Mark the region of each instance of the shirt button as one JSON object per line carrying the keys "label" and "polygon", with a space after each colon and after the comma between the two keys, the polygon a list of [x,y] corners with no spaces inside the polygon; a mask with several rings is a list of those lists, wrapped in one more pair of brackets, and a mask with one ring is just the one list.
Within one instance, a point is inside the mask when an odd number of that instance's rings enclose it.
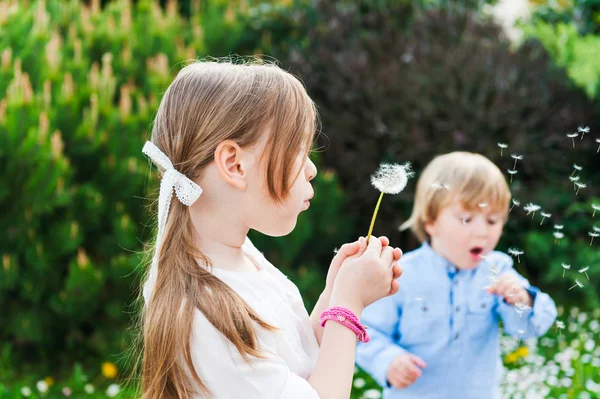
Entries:
{"label": "shirt button", "polygon": [[459,337],[459,333],[456,333],[454,338],[456,341]]}
{"label": "shirt button", "polygon": [[455,312],[459,312],[460,310],[460,306],[456,306],[455,310],[457,311]]}
{"label": "shirt button", "polygon": [[486,308],[486,304],[484,303],[482,303],[481,306],[481,308],[485,309]]}
{"label": "shirt button", "polygon": [[459,281],[458,280],[454,280],[454,285],[458,285]]}

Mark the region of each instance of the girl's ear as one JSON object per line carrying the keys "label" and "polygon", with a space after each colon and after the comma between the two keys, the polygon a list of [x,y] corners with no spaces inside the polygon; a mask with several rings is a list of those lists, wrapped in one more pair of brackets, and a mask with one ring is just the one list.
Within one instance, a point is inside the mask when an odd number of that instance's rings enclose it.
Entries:
{"label": "girl's ear", "polygon": [[238,144],[231,140],[225,140],[219,144],[215,150],[214,159],[217,170],[219,174],[227,183],[240,190],[245,191],[247,187],[247,171],[244,166],[243,157],[245,155],[243,150]]}

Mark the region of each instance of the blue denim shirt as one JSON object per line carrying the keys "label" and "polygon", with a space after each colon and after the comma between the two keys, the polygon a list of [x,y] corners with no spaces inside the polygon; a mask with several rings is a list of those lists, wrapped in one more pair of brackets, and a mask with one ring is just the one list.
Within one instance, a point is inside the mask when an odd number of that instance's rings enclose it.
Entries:
{"label": "blue denim shirt", "polygon": [[[515,271],[511,257],[501,252],[493,251],[474,270],[459,270],[425,243],[420,248],[404,255],[400,262],[404,272],[399,279],[401,287],[398,293],[375,302],[364,310],[361,322],[368,326],[371,342],[357,345],[357,364],[371,375],[384,388],[383,399],[491,399],[500,397],[499,388],[503,370],[499,340],[500,336],[499,321],[501,320],[506,333],[516,337],[525,338],[542,336],[552,325],[557,315],[556,305],[549,296],[531,285]],[[491,285],[493,279],[505,273],[510,273],[518,277],[534,299],[534,305],[529,309],[522,310],[510,305],[501,297],[487,293],[483,287]],[[428,366],[422,370],[422,375],[409,387],[402,389],[393,388],[387,383],[386,374],[391,361],[400,354],[406,352],[422,357]]]}

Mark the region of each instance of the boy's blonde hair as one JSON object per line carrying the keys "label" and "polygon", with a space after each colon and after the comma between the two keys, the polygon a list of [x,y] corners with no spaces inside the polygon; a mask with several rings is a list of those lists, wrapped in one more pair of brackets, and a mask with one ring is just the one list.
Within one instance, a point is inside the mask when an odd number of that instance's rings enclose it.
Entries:
{"label": "boy's blonde hair", "polygon": [[[289,195],[289,190],[302,170],[294,165],[297,153],[307,157],[316,133],[317,114],[315,106],[300,81],[274,64],[266,64],[259,59],[241,60],[236,63],[225,61],[195,62],[183,68],[165,92],[158,109],[152,132],[152,142],[166,154],[179,172],[192,179],[200,178],[205,167],[213,161],[216,147],[225,140],[234,140],[240,147],[255,146],[265,134],[269,135],[261,163],[264,168],[271,198],[280,203]],[[175,199],[171,205],[162,240],[155,248],[149,248],[148,259],[157,251],[158,271],[154,290],[140,317],[143,344],[142,373],[142,399],[189,399],[201,393],[206,398],[212,394],[193,366],[190,344],[194,314],[198,309],[218,331],[233,344],[246,361],[264,356],[260,350],[254,326],[272,331],[277,329],[263,321],[238,293],[210,272],[211,260],[195,248],[195,232],[188,208]]]}
{"label": "boy's blonde hair", "polygon": [[486,203],[489,208],[496,212],[503,212],[505,222],[508,216],[508,208],[511,196],[505,177],[497,166],[483,155],[467,152],[454,152],[438,156],[429,163],[418,180],[412,214],[408,220],[400,227],[401,231],[409,227],[422,243],[430,238],[425,230],[425,224],[435,221],[443,208],[457,201],[468,210],[481,210],[479,204]]}

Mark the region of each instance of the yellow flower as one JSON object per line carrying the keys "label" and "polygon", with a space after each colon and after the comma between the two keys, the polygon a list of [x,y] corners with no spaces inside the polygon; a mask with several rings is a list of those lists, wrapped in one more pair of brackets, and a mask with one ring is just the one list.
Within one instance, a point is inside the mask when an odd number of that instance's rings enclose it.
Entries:
{"label": "yellow flower", "polygon": [[54,383],[55,382],[53,377],[49,376],[47,376],[44,380],[49,387],[53,385]]}
{"label": "yellow flower", "polygon": [[505,356],[505,363],[509,364],[514,363],[516,363],[518,360],[518,356],[514,352]]}
{"label": "yellow flower", "polygon": [[515,352],[518,357],[521,358],[527,356],[529,353],[528,347],[520,346]]}
{"label": "yellow flower", "polygon": [[101,367],[103,376],[108,379],[114,379],[117,375],[118,371],[116,366],[114,363],[110,362],[104,362]]}

